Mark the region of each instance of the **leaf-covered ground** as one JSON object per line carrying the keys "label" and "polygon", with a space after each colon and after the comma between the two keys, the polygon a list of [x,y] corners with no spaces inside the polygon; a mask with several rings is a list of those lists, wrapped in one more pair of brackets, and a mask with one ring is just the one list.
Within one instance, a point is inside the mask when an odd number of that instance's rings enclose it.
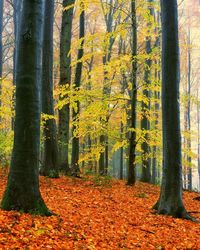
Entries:
{"label": "leaf-covered ground", "polygon": [[[108,250],[121,249],[125,250],[132,249],[167,249],[171,250],[180,249],[200,249],[200,224],[184,220],[152,214],[151,208],[157,199],[159,192],[159,188],[152,185],[137,183],[136,187],[127,187],[123,181],[116,181],[93,179],[83,179],[79,180],[62,177],[59,179],[53,179],[41,178],[41,189],[43,197],[49,208],[59,216],[46,217],[34,216],[17,212],[10,212],[0,211],[0,249],[22,249],[26,250],[49,249],[75,249],[80,250],[93,249]],[[186,192],[184,198],[186,206],[189,211],[193,211],[200,212],[200,202],[192,199],[199,194]],[[0,197],[2,196],[5,186],[7,176],[1,173]],[[200,218],[200,213],[194,213],[195,217]]]}

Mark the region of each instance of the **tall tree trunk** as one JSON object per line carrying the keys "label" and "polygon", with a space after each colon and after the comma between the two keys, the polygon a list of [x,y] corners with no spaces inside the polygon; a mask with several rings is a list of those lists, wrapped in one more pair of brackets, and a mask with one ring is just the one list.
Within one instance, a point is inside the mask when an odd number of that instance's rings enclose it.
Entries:
{"label": "tall tree trunk", "polygon": [[14,48],[13,65],[13,83],[15,86],[16,82],[16,70],[17,54],[17,45],[19,37],[19,35],[18,37],[19,31],[20,17],[22,9],[22,2],[19,0],[13,0],[13,14],[14,30],[14,34],[15,44]]}
{"label": "tall tree trunk", "polygon": [[[124,161],[124,149],[123,145],[120,149],[120,157],[119,172],[119,176],[118,176],[120,180],[123,180]],[[125,55],[126,53],[126,46],[125,42],[122,37],[120,37],[119,42],[118,48],[118,52],[119,58],[122,54]],[[124,70],[121,70],[121,73],[122,77],[120,82],[121,86],[121,94],[124,94],[127,87],[127,83],[125,73],[124,75]],[[120,125],[120,139],[123,140],[124,126],[123,122],[121,120]],[[126,109],[125,104],[123,108]]]}
{"label": "tall tree trunk", "polygon": [[177,0],[161,0],[162,26],[162,37],[163,35],[162,44],[162,98],[163,130],[163,172],[160,198],[154,207],[159,214],[164,214],[171,215],[175,217],[183,217],[189,219],[190,217],[184,207],[182,197],[182,181],[181,142],[180,119],[179,94],[180,73],[179,50],[178,25],[178,15]]}
{"label": "tall tree trunk", "polygon": [[16,114],[14,134],[14,146],[12,155],[11,166],[6,189],[2,200],[1,207],[6,210],[15,210],[27,212],[31,212],[36,214],[49,215],[51,214],[47,208],[41,196],[39,189],[39,161],[40,139],[40,99],[39,94],[41,86],[41,62],[42,42],[43,10],[43,1],[41,0],[36,1],[26,0],[23,4],[22,16],[19,34],[19,39],[16,80]]}
{"label": "tall tree trunk", "polygon": [[[142,150],[142,170],[141,181],[150,183],[151,181],[151,162],[149,154],[150,154],[150,147],[148,143],[148,132],[150,129],[149,112],[150,114],[150,91],[149,86],[151,83],[151,71],[152,61],[150,57],[151,51],[152,53],[151,44],[151,38],[149,33],[146,39],[146,52],[147,58],[145,62],[145,66],[144,81],[145,83],[143,91],[143,97],[146,100],[142,102],[142,113],[141,128],[145,134],[144,135],[144,141],[143,141],[141,146]],[[148,8],[151,19],[154,15],[152,6],[153,0],[147,0],[148,4],[149,4]],[[151,22],[149,22],[148,24],[149,30],[150,28]]]}
{"label": "tall tree trunk", "polygon": [[130,127],[131,129],[129,141],[129,152],[128,173],[128,177],[127,184],[130,185],[134,185],[136,181],[136,175],[135,171],[136,171],[135,167],[136,167],[135,161],[136,153],[136,116],[137,96],[137,46],[137,30],[136,9],[136,0],[132,0],[131,3],[131,14],[132,34],[132,83],[131,104],[131,108]]}
{"label": "tall tree trunk", "polygon": [[[158,183],[159,179],[158,178],[159,171],[158,164],[157,156],[158,152],[158,146],[154,145],[156,146],[153,146],[153,150],[152,169],[152,183],[154,184]],[[160,91],[156,91],[154,92],[155,102],[154,106],[155,116],[155,130],[157,131],[156,136],[158,132],[159,134],[159,127],[158,129],[159,121],[160,102]],[[158,23],[157,24],[157,26],[155,29],[157,36],[154,47],[160,50],[158,51],[161,52],[160,43],[161,45],[160,26],[160,11],[156,12],[154,9],[154,22]],[[155,60],[155,65],[157,65],[155,71],[155,80],[158,86],[159,85],[160,85],[161,78],[160,75],[160,64],[161,64],[160,60]]]}
{"label": "tall tree trunk", "polygon": [[[16,66],[18,53],[17,49],[19,40],[19,31],[20,19],[22,8],[22,1],[18,0],[13,0],[13,14],[14,32],[14,43],[13,60],[13,85],[16,85]],[[11,127],[13,131],[14,129],[14,117],[12,117],[11,122]],[[15,99],[15,94],[13,94],[13,99]]]}
{"label": "tall tree trunk", "polygon": [[[54,111],[53,88],[53,35],[54,13],[54,0],[46,0],[45,3],[44,27],[43,46],[43,51],[42,86],[42,113],[49,116],[54,116]],[[43,163],[40,170],[40,174],[44,176],[54,177],[58,177],[58,155],[57,138],[56,123],[55,119],[51,117],[47,117],[44,123],[44,158]]]}
{"label": "tall tree trunk", "polygon": [[[61,33],[60,48],[60,83],[59,83],[61,87],[67,84],[70,86],[71,82],[71,58],[70,51],[71,47],[72,29],[73,12],[74,8],[73,5],[75,2],[75,0],[63,0],[63,9],[67,8],[67,7],[71,6],[72,7],[66,10],[63,10],[62,19]],[[69,171],[68,148],[69,140],[69,131],[70,113],[70,109],[69,104],[65,104],[59,111],[59,126],[58,130],[59,148],[59,169],[65,173],[68,173]],[[66,98],[68,96],[66,96],[62,98]]]}
{"label": "tall tree trunk", "polygon": [[[83,49],[84,44],[85,26],[85,16],[84,5],[82,1],[80,6],[81,10],[80,19],[80,24],[79,22],[80,27],[79,38],[81,42],[81,45],[79,49],[78,48],[78,53],[77,62],[75,76],[75,88],[78,89],[80,88],[81,82],[82,70],[83,64],[81,60],[83,56],[84,52],[84,47]],[[78,136],[74,136],[74,132],[78,127],[78,125],[77,126],[73,125],[72,128],[73,137],[72,142],[72,158],[71,165],[72,175],[77,177],[80,175],[79,160],[79,138]],[[80,111],[80,102],[78,101],[76,102],[77,108],[77,109],[72,111],[74,112],[72,114],[73,122],[76,122],[78,124],[78,123]]]}

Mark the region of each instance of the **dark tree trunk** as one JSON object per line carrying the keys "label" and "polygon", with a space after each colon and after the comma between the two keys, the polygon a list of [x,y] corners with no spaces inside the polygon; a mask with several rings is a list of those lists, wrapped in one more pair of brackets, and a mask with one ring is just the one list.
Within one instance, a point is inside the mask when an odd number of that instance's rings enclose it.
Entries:
{"label": "dark tree trunk", "polygon": [[15,210],[27,212],[31,212],[36,214],[49,215],[51,214],[47,208],[41,196],[39,189],[39,161],[40,139],[40,99],[39,94],[41,86],[41,56],[42,42],[43,8],[43,1],[41,0],[36,1],[26,0],[23,4],[22,16],[19,34],[19,40],[16,79],[16,115],[14,133],[14,146],[12,155],[11,166],[6,189],[2,200],[1,207],[6,210]]}
{"label": "dark tree trunk", "polygon": [[13,0],[13,14],[14,30],[14,34],[15,44],[14,48],[13,65],[13,83],[15,86],[16,82],[16,70],[17,54],[17,45],[19,37],[18,35],[19,33],[19,29],[20,19],[22,8],[22,2],[19,0]]}
{"label": "dark tree trunk", "polygon": [[[123,180],[124,176],[124,150],[125,152],[123,145],[120,149],[120,163],[119,170],[120,168],[119,175],[119,179]],[[122,78],[120,82],[121,84],[121,94],[124,94],[126,89],[127,89],[127,81],[126,77],[125,72],[122,68],[121,72]],[[119,49],[118,53],[120,57],[122,53],[124,56],[126,53],[126,42],[124,41],[122,37],[120,37],[119,44]],[[122,121],[121,120],[120,127],[120,139],[123,140],[124,138],[124,134],[123,136],[124,130],[124,125]],[[126,108],[127,104],[125,104],[123,108],[126,110]]]}
{"label": "dark tree trunk", "polygon": [[161,0],[162,26],[162,34],[163,38],[162,41],[162,97],[163,129],[163,172],[160,198],[154,207],[159,214],[165,214],[178,217],[190,218],[184,207],[182,197],[182,173],[181,150],[180,114],[179,99],[180,66],[179,57],[178,21],[177,0]]}
{"label": "dark tree trunk", "polygon": [[[158,179],[159,172],[157,156],[159,147],[155,145],[154,147],[153,145],[153,150],[152,169],[152,178],[151,182],[156,185],[159,181],[159,177]],[[156,136],[158,132],[159,134],[159,126],[158,128],[159,123],[159,119],[160,103],[160,91],[155,91],[154,93],[155,103],[154,107],[155,113],[155,130],[157,131]],[[154,9],[154,20],[157,24],[157,26],[155,29],[157,36],[154,47],[158,49],[159,49],[159,53],[161,51],[160,44],[161,44],[160,27],[160,14],[159,10],[157,13]],[[157,66],[155,70],[155,79],[157,84],[160,85],[161,78],[160,75],[160,69],[159,69],[161,64],[160,60],[155,60],[155,62],[154,62]]]}
{"label": "dark tree trunk", "polygon": [[[79,38],[81,42],[81,45],[78,51],[77,63],[75,75],[75,88],[78,89],[80,88],[81,82],[82,70],[83,64],[81,60],[82,56],[83,58],[84,51],[84,47],[83,49],[84,44],[85,26],[85,14],[84,7],[85,6],[81,5],[82,11],[80,15],[80,29]],[[79,138],[78,136],[74,136],[74,132],[78,127],[74,125],[72,127],[73,140],[72,138],[72,156],[71,167],[72,175],[77,177],[80,175],[79,160]],[[78,101],[76,102],[77,108],[76,110],[73,110],[72,119],[73,117],[73,122],[77,121],[76,122],[78,125],[78,118],[80,111],[80,102]]]}
{"label": "dark tree trunk", "polygon": [[[13,85],[16,85],[16,66],[18,53],[17,49],[19,40],[19,31],[20,19],[22,8],[22,1],[18,0],[13,0],[13,14],[14,32],[14,43],[13,60]],[[13,131],[14,129],[14,117],[12,117],[11,122],[11,127]],[[15,95],[13,93],[13,99],[15,99]]]}
{"label": "dark tree trunk", "polygon": [[[151,83],[151,72],[152,60],[150,59],[150,55],[152,51],[151,46],[151,38],[149,34],[146,38],[146,52],[147,58],[145,62],[145,66],[144,81],[145,82],[143,92],[143,97],[147,100],[142,102],[142,113],[141,128],[145,134],[144,137],[144,141],[143,141],[141,146],[142,150],[142,170],[141,181],[150,183],[151,181],[151,162],[149,154],[150,154],[150,147],[148,141],[149,140],[148,136],[148,132],[150,129],[150,123],[149,119],[150,109],[150,91],[149,86]],[[150,16],[151,17],[153,17],[153,11],[152,4],[153,0],[147,0],[148,4],[149,4],[148,8]],[[152,25],[148,22],[148,26]]]}
{"label": "dark tree trunk", "polygon": [[136,116],[137,96],[137,57],[136,59],[137,53],[137,30],[136,9],[136,0],[132,0],[131,3],[131,12],[132,32],[132,83],[131,104],[131,108],[130,127],[131,129],[129,141],[129,152],[128,173],[128,177],[127,184],[130,185],[134,185],[136,181],[136,175],[135,171],[136,171],[135,167],[136,167],[135,161],[136,153],[136,130],[135,132],[136,126]]}
{"label": "dark tree trunk", "polygon": [[[62,18],[61,36],[60,45],[60,85],[61,87],[67,84],[70,85],[71,83],[71,58],[70,51],[71,47],[72,27],[73,13],[74,7],[69,8],[71,9],[65,10],[63,11]],[[59,126],[58,130],[59,148],[59,169],[65,173],[68,173],[69,171],[68,148],[69,140],[69,131],[70,113],[70,109],[69,104],[67,104],[59,110]],[[63,0],[63,9],[73,5],[75,2],[75,0]],[[62,97],[67,99],[67,96]]]}
{"label": "dark tree trunk", "polygon": [[[53,35],[54,13],[54,0],[45,0],[45,6],[43,42],[43,50],[42,85],[42,111],[45,115],[54,116],[54,111],[53,88]],[[43,163],[40,170],[40,174],[44,176],[54,177],[58,177],[58,153],[57,140],[56,123],[55,119],[51,117],[47,118],[47,119],[44,123],[44,129],[43,133],[44,135],[44,158]]]}

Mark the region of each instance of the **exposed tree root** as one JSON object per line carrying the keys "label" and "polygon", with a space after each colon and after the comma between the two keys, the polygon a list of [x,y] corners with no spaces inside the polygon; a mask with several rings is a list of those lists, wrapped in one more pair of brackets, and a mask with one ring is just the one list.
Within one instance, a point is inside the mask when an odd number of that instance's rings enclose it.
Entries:
{"label": "exposed tree root", "polygon": [[159,202],[158,202],[151,208],[155,211],[151,213],[154,214],[155,214],[171,216],[175,218],[179,218],[192,221],[198,223],[200,222],[199,220],[191,216],[190,217],[190,212],[188,212],[183,208],[179,208],[176,210],[172,209],[168,209],[160,207],[159,206]]}

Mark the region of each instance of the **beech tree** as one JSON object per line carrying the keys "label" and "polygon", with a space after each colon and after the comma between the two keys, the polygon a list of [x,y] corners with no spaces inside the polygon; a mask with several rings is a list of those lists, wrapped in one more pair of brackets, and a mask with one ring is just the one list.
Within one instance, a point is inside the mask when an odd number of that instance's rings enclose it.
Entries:
{"label": "beech tree", "polygon": [[150,114],[150,93],[151,75],[151,71],[152,61],[150,57],[152,50],[152,45],[151,36],[150,32],[151,20],[154,14],[153,5],[152,7],[153,0],[147,0],[149,16],[148,30],[148,34],[146,38],[145,47],[147,58],[145,61],[145,65],[144,80],[145,83],[143,89],[143,96],[145,97],[145,101],[142,101],[142,110],[141,129],[143,130],[144,134],[144,140],[142,143],[141,147],[143,152],[142,153],[142,172],[141,181],[146,182],[151,182],[151,161],[149,156],[150,152],[150,147],[148,144],[149,137],[148,133],[150,129],[149,112]]}
{"label": "beech tree", "polygon": [[[62,23],[61,27],[60,50],[60,82],[59,84],[61,87],[67,84],[71,85],[71,55],[70,55],[72,32],[72,27],[73,13],[75,0],[63,0],[63,6]],[[59,111],[59,123],[58,128],[59,150],[59,169],[66,173],[70,170],[69,169],[68,150],[69,138],[69,132],[70,112],[70,108],[69,104],[65,104]],[[62,98],[60,99],[66,98],[66,96]]]}
{"label": "beech tree", "polygon": [[[84,5],[82,1],[80,5],[81,11],[79,22],[80,29],[79,34],[79,38],[81,42],[80,48],[78,50],[77,62],[75,74],[75,81],[74,79],[75,84],[75,88],[80,88],[81,81],[82,71],[83,64],[81,60],[83,56],[84,52],[84,47],[83,49],[84,44],[85,28],[85,16]],[[79,143],[79,139],[78,137],[73,135],[72,144],[72,159],[71,163],[72,175],[78,177],[80,173],[79,164],[79,147],[80,147]],[[74,123],[72,129],[72,134],[78,127],[78,118],[80,111],[80,103],[78,100],[76,103],[77,108],[73,110],[72,116],[73,118],[73,122],[76,122],[77,125],[75,127]]]}
{"label": "beech tree", "polygon": [[44,156],[43,163],[40,170],[40,174],[45,176],[54,177],[58,177],[58,154],[57,139],[56,124],[54,116],[54,111],[53,88],[53,35],[54,13],[54,0],[46,0],[45,2],[44,29],[43,48],[42,79],[42,111],[44,115],[44,131],[43,129],[44,137]]}
{"label": "beech tree", "polygon": [[14,134],[14,143],[10,171],[6,189],[2,200],[1,207],[6,210],[21,210],[25,212],[31,212],[37,214],[50,215],[51,213],[46,206],[41,196],[39,189],[39,160],[40,138],[40,95],[39,95],[41,84],[41,58],[42,46],[41,41],[43,21],[43,1],[41,0],[35,1],[28,0],[23,1],[23,5],[19,30],[19,36],[16,78],[16,112]]}
{"label": "beech tree", "polygon": [[[152,150],[153,150],[152,169],[152,180],[151,180],[153,184],[156,184],[158,180],[159,174],[159,167],[158,169],[159,159],[158,161],[157,156],[159,153],[159,147],[156,145],[154,145]],[[156,137],[159,137],[159,129],[158,131],[159,124],[159,120],[160,102],[160,90],[156,91],[154,91],[155,105],[154,103],[155,119],[156,117],[154,125],[156,130],[157,130],[156,135]],[[157,37],[155,41],[154,47],[156,50],[157,48],[160,54],[160,42],[161,38],[160,33],[160,12],[158,11],[159,12],[154,11],[154,21],[156,21],[158,25],[155,29],[155,33],[157,34]],[[154,61],[155,65],[157,65],[157,67],[155,69],[155,80],[157,85],[160,85],[160,58]]]}
{"label": "beech tree", "polygon": [[191,219],[186,210],[183,204],[182,195],[182,179],[181,144],[180,119],[179,94],[180,71],[179,52],[178,22],[177,0],[161,0],[162,30],[162,106],[163,144],[163,173],[160,197],[154,208],[160,214],[165,214],[177,217],[183,217],[181,218]]}
{"label": "beech tree", "polygon": [[132,34],[132,70],[131,79],[132,83],[131,104],[131,108],[130,127],[131,129],[129,141],[129,154],[128,169],[128,173],[127,184],[130,185],[134,185],[136,181],[135,167],[136,167],[135,161],[136,153],[136,115],[137,95],[137,30],[136,9],[136,0],[132,0],[131,3],[131,14]]}
{"label": "beech tree", "polygon": [[14,46],[13,61],[13,82],[15,85],[16,81],[16,70],[17,54],[17,48],[19,29],[20,18],[22,9],[22,2],[19,0],[13,0],[13,4],[12,2],[13,8],[13,15],[14,31],[14,36],[15,42]]}

